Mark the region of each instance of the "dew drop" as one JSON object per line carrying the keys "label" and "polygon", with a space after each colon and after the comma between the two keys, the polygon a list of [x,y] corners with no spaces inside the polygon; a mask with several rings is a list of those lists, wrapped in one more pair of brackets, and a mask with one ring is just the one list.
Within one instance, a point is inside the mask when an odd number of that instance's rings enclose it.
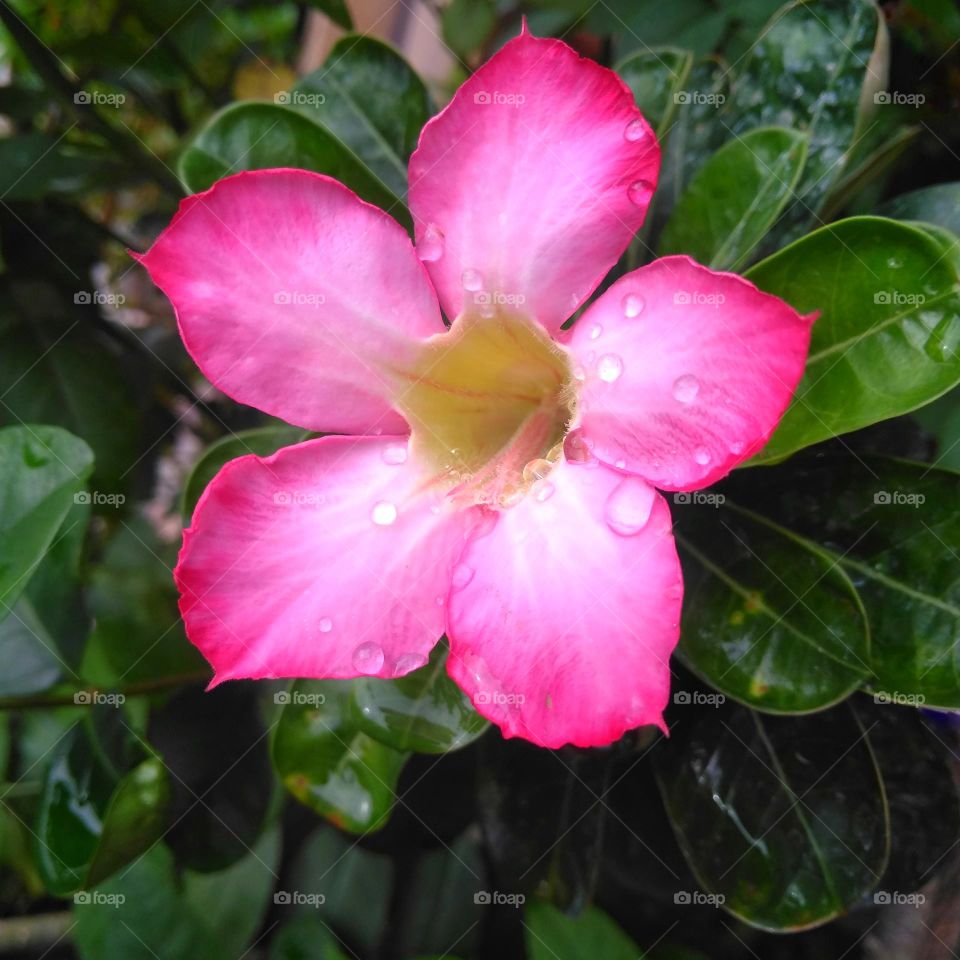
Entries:
{"label": "dew drop", "polygon": [[483,283],[483,277],[476,269],[468,268],[462,272],[461,278],[462,284],[465,290],[473,292],[481,290]]}
{"label": "dew drop", "polygon": [[622,361],[618,356],[611,354],[605,354],[599,358],[597,365],[597,373],[601,380],[605,382],[611,383],[617,380],[621,375],[623,371],[623,365]]}
{"label": "dew drop", "polygon": [[654,488],[641,479],[634,477],[628,477],[619,484],[608,497],[604,509],[605,521],[612,531],[622,536],[631,536],[640,532],[648,522],[655,500],[656,494]]}
{"label": "dew drop", "polygon": [[401,656],[397,661],[394,670],[394,676],[399,677],[418,669],[424,666],[427,662],[427,657],[418,653],[409,653]]}
{"label": "dew drop", "polygon": [[650,203],[654,190],[652,185],[649,181],[643,180],[637,180],[631,184],[628,190],[628,197],[630,201],[639,206],[644,206]]}
{"label": "dew drop", "polygon": [[537,487],[534,496],[537,502],[543,503],[550,499],[555,491],[554,484],[549,481],[542,481]]}
{"label": "dew drop", "polygon": [[397,518],[397,509],[395,505],[387,501],[379,501],[374,506],[371,514],[371,518],[375,524],[382,526],[387,526],[392,524]]}
{"label": "dew drop", "polygon": [[730,443],[730,448],[731,452],[736,455],[740,455],[743,451],[745,447],[745,445],[743,441],[736,440]]}
{"label": "dew drop", "polygon": [[617,459],[614,464],[617,469],[626,469],[626,461],[623,459]]}
{"label": "dew drop", "polygon": [[475,572],[473,568],[464,563],[459,563],[453,568],[451,579],[451,586],[453,590],[461,590],[467,586],[473,578]]}
{"label": "dew drop", "polygon": [[898,269],[903,265],[901,260],[895,257],[890,257],[887,261],[887,266],[891,269]]}
{"label": "dew drop", "polygon": [[697,464],[702,465],[707,465],[711,460],[711,454],[704,448],[698,448],[694,454],[694,458]]}
{"label": "dew drop", "polygon": [[628,294],[622,298],[621,304],[624,315],[628,318],[633,318],[639,315],[644,308],[645,302],[643,298],[636,294]]}
{"label": "dew drop", "polygon": [[323,617],[319,622],[319,629],[321,633],[328,633],[332,631],[333,624],[332,620],[328,617]]}
{"label": "dew drop", "polygon": [[592,461],[593,457],[589,447],[580,429],[575,429],[568,434],[564,440],[563,445],[563,452],[567,461],[575,463],[586,463]]}
{"label": "dew drop", "polygon": [[417,254],[422,261],[432,262],[439,260],[443,253],[444,246],[443,235],[439,228],[436,224],[430,223],[426,228],[417,245]]}
{"label": "dew drop", "polygon": [[586,375],[584,370],[581,366],[577,365],[573,369],[572,373],[575,380],[580,381],[584,381]]}
{"label": "dew drop", "polygon": [[629,122],[626,126],[624,132],[625,139],[630,142],[637,142],[643,139],[646,135],[646,131],[644,123],[641,119],[637,118]]}
{"label": "dew drop", "polygon": [[404,443],[391,443],[386,446],[382,452],[382,458],[385,463],[392,465],[399,465],[405,463],[407,459],[407,449]]}
{"label": "dew drop", "polygon": [[589,336],[591,340],[596,340],[602,335],[603,329],[600,324],[595,324],[590,328]]}
{"label": "dew drop", "polygon": [[548,459],[538,458],[528,462],[524,467],[522,475],[524,481],[528,483],[543,479],[551,472],[553,465]]}
{"label": "dew drop", "polygon": [[352,661],[355,669],[363,675],[376,675],[383,666],[384,658],[384,652],[376,642],[367,642],[358,646],[353,653]]}
{"label": "dew drop", "polygon": [[699,392],[700,384],[697,378],[692,375],[688,374],[677,378],[674,382],[672,391],[674,399],[679,402],[685,404],[689,404],[693,402]]}

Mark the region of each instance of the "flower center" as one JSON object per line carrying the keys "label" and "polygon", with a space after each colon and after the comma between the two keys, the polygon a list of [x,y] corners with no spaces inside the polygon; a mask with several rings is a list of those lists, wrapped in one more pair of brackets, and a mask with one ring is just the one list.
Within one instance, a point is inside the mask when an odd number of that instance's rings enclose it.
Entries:
{"label": "flower center", "polygon": [[491,315],[461,314],[448,332],[432,337],[424,345],[413,367],[397,372],[399,382],[395,404],[411,425],[411,454],[420,458],[459,501],[506,507],[516,503],[547,475],[560,457],[562,441],[575,412],[574,382],[568,355],[532,319],[502,309]]}

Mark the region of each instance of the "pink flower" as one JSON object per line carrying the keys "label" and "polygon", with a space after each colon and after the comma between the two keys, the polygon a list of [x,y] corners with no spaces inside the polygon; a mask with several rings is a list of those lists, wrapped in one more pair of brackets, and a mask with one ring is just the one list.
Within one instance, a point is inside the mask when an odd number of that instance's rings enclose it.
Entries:
{"label": "pink flower", "polygon": [[400,676],[421,666],[443,633],[449,637],[448,671],[480,711],[510,735],[546,746],[607,744],[638,724],[662,724],[683,594],[668,505],[656,489],[687,491],[709,486],[762,447],[778,422],[804,369],[811,321],[737,276],[710,271],[685,257],[666,257],[618,279],[567,332],[560,327],[593,292],[643,223],[661,163],[658,143],[620,78],[556,40],[534,38],[525,30],[463,84],[448,107],[426,125],[408,171],[417,250],[397,223],[329,177],[288,169],[242,173],[186,200],[142,262],[176,307],[183,342],[209,380],[235,399],[309,430],[339,434],[227,463],[207,489],[186,532],[176,575],[187,634],[215,668],[214,684],[234,678]]}

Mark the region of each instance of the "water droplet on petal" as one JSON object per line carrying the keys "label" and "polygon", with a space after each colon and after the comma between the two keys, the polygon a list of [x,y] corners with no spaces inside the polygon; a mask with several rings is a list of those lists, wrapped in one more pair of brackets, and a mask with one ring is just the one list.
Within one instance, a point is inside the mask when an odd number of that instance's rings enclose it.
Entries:
{"label": "water droplet on petal", "polygon": [[603,329],[600,324],[595,324],[590,328],[589,336],[591,340],[596,340],[602,335]]}
{"label": "water droplet on petal", "polygon": [[537,485],[534,496],[536,501],[542,503],[547,501],[555,493],[555,485],[549,481],[544,480]]}
{"label": "water droplet on petal", "polygon": [[568,434],[563,443],[563,449],[564,455],[567,461],[575,463],[586,463],[592,461],[593,457],[581,430],[577,428]]}
{"label": "water droplet on petal", "polygon": [[387,501],[380,501],[375,504],[371,513],[371,518],[375,524],[383,526],[391,525],[397,519],[397,509],[395,505]]}
{"label": "water droplet on petal", "polygon": [[323,617],[319,622],[319,629],[321,633],[328,633],[332,630],[333,626],[332,620],[328,617]]}
{"label": "water droplet on petal", "polygon": [[623,459],[617,459],[614,464],[617,469],[626,469],[626,461]]}
{"label": "water droplet on petal", "polygon": [[444,247],[444,241],[443,234],[436,224],[431,223],[427,225],[416,248],[417,254],[422,261],[432,262],[439,260],[443,253]]}
{"label": "water droplet on petal", "polygon": [[693,402],[699,392],[700,384],[698,380],[695,376],[687,374],[680,377],[675,380],[672,391],[674,399],[679,402],[685,404],[689,404]]}
{"label": "water droplet on petal", "polygon": [[646,130],[644,122],[638,118],[629,122],[626,126],[624,132],[624,136],[627,141],[634,142],[642,140],[646,135]]}
{"label": "water droplet on petal", "polygon": [[483,278],[479,271],[469,268],[462,272],[461,278],[462,284],[465,290],[473,292],[481,290],[483,283]]}
{"label": "water droplet on petal", "polygon": [[575,380],[580,381],[584,381],[586,376],[583,368],[579,364],[573,368],[572,374]]}
{"label": "water droplet on petal", "polygon": [[451,586],[453,590],[460,590],[466,587],[472,580],[475,572],[472,567],[464,563],[458,563],[453,569],[451,577]]}
{"label": "water droplet on petal", "polygon": [[528,462],[523,469],[523,479],[526,483],[543,479],[552,471],[553,465],[548,459],[538,458]]}
{"label": "water droplet on petal", "polygon": [[386,446],[382,452],[382,458],[385,463],[392,465],[399,465],[405,463],[407,459],[407,449],[405,444],[399,443],[391,443]]}
{"label": "water droplet on petal", "polygon": [[648,522],[656,497],[655,489],[637,477],[628,477],[619,484],[608,497],[604,509],[604,518],[611,530],[622,536],[631,536],[640,532]]}
{"label": "water droplet on petal", "polygon": [[358,646],[353,653],[352,661],[355,669],[363,675],[376,675],[383,666],[384,658],[384,652],[376,642],[367,642]]}
{"label": "water droplet on petal", "polygon": [[628,294],[622,298],[621,304],[624,315],[628,318],[633,318],[639,315],[644,308],[645,302],[643,298],[636,294]]}
{"label": "water droplet on petal", "polygon": [[694,458],[697,464],[702,465],[708,464],[711,460],[711,454],[706,448],[698,448],[694,454]]}
{"label": "water droplet on petal", "polygon": [[418,653],[409,653],[401,656],[397,661],[394,670],[394,676],[399,677],[418,669],[424,666],[427,662],[427,657]]}
{"label": "water droplet on petal", "polygon": [[617,380],[621,375],[623,371],[623,365],[622,360],[618,356],[611,354],[605,354],[598,360],[597,367],[597,373],[601,380],[605,382],[611,383]]}
{"label": "water droplet on petal", "polygon": [[648,180],[637,180],[631,184],[628,190],[628,196],[631,202],[639,206],[644,206],[648,205],[652,197],[654,190],[653,186]]}
{"label": "water droplet on petal", "polygon": [[742,453],[745,447],[745,445],[743,441],[736,440],[730,443],[730,449],[733,454],[738,455]]}

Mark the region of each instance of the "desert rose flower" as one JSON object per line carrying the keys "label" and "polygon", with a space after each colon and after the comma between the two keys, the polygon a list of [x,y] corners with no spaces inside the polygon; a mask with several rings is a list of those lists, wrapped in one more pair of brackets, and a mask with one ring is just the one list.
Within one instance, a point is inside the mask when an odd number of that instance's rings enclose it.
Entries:
{"label": "desert rose flower", "polygon": [[567,331],[561,327],[596,289],[643,222],[658,176],[661,150],[621,79],[556,40],[534,38],[525,30],[464,83],[447,107],[425,126],[408,172],[417,248],[393,219],[329,177],[292,169],[242,172],[189,199],[141,262],[174,304],[185,346],[209,379],[232,398],[311,431],[336,434],[227,464],[207,488],[186,531],[176,573],[187,634],[215,668],[214,684],[234,678],[398,676],[421,667],[444,632],[449,640],[448,671],[480,711],[509,735],[547,746],[608,744],[633,726],[663,723],[683,585],[666,502],[657,490],[690,491],[710,485],[765,445],[804,371],[811,320],[733,274],[713,272],[682,256],[660,259],[615,281]]}

